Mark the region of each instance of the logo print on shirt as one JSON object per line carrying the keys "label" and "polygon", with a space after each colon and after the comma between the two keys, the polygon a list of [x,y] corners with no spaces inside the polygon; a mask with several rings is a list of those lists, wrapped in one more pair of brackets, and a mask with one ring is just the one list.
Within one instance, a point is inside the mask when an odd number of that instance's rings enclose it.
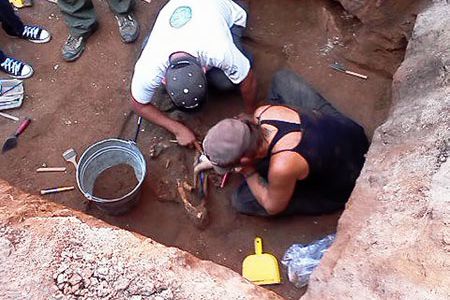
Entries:
{"label": "logo print on shirt", "polygon": [[229,71],[230,76],[234,76],[238,71],[237,67],[236,65],[232,65],[231,69],[230,67],[230,73]]}
{"label": "logo print on shirt", "polygon": [[180,28],[190,21],[192,18],[192,11],[190,7],[186,6],[181,6],[177,8],[176,8],[170,18],[170,23],[171,27],[178,28]]}

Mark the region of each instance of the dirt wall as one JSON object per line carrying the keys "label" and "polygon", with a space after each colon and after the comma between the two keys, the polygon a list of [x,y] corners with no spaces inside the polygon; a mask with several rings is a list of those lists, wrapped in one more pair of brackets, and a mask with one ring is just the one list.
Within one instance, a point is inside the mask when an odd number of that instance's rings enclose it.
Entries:
{"label": "dirt wall", "polygon": [[435,1],[431,7],[419,15],[406,54],[405,60],[395,74],[393,86],[393,106],[385,123],[376,130],[366,163],[345,211],[339,221],[337,239],[312,277],[305,299],[448,299],[450,294],[450,237],[449,233],[450,215],[450,164],[448,160],[450,143],[450,55],[448,49],[450,42],[450,5],[445,1]]}
{"label": "dirt wall", "polygon": [[346,59],[366,68],[375,70],[381,74],[391,77],[399,66],[398,62],[402,60],[404,51],[412,31],[417,13],[425,7],[430,1],[424,0],[337,0],[348,13],[356,17],[361,23],[349,42],[353,50],[341,53],[346,57]]}

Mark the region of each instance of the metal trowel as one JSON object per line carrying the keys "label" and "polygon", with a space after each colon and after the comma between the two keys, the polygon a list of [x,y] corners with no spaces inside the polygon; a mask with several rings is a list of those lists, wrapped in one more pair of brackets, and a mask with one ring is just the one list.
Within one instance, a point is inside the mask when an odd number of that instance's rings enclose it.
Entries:
{"label": "metal trowel", "polygon": [[27,118],[25,118],[20,124],[15,133],[9,137],[8,137],[3,146],[2,150],[2,154],[9,150],[10,150],[16,147],[18,138],[25,130],[31,122],[31,119]]}

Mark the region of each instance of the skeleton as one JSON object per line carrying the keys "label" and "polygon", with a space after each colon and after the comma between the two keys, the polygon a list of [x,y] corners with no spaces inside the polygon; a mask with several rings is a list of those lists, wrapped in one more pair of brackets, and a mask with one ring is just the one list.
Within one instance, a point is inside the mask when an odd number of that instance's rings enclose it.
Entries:
{"label": "skeleton", "polygon": [[[177,190],[189,218],[193,220],[195,226],[202,229],[205,228],[209,220],[206,205],[208,194],[208,176],[205,171],[212,168],[212,164],[207,159],[204,155],[197,154],[194,160],[194,176],[193,181],[195,185],[191,186],[185,181],[177,180]],[[192,194],[194,190],[198,190],[198,196],[200,200],[200,204],[194,207],[188,197],[188,193]]]}

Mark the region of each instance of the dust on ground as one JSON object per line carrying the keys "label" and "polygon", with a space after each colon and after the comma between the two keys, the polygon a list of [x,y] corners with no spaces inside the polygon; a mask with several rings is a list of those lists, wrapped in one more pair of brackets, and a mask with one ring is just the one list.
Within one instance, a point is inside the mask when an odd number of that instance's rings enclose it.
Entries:
{"label": "dust on ground", "polygon": [[[137,43],[130,45],[121,44],[114,17],[104,1],[94,1],[100,24],[99,30],[89,39],[86,50],[80,59],[74,63],[63,63],[60,52],[68,32],[57,6],[40,0],[35,6],[18,12],[24,21],[47,26],[54,38],[49,44],[35,45],[0,34],[3,51],[33,64],[36,74],[24,83],[27,97],[21,109],[9,112],[21,117],[30,116],[33,120],[31,125],[21,137],[17,148],[0,157],[0,177],[29,193],[37,194],[40,189],[57,186],[76,185],[74,168],[69,164],[67,174],[38,174],[34,171],[44,163],[50,166],[67,166],[61,154],[68,148],[75,148],[79,155],[94,142],[110,137],[133,138],[137,117],[131,113],[129,105],[129,87],[133,68],[144,37],[149,31],[163,2],[153,1],[149,4],[138,0],[136,15],[141,24],[141,33]],[[241,179],[238,175],[233,175],[225,189],[213,194],[208,203],[210,225],[204,230],[196,229],[185,214],[181,205],[176,201],[176,180],[189,175],[194,152],[169,143],[172,136],[165,131],[144,121],[138,144],[147,160],[149,173],[144,184],[140,205],[126,215],[118,217],[107,216],[88,204],[81,194],[76,191],[62,194],[49,195],[48,199],[91,214],[121,228],[140,233],[166,245],[179,247],[203,259],[211,260],[241,273],[242,259],[253,252],[253,238],[262,236],[265,251],[273,253],[280,259],[291,243],[308,242],[334,232],[340,212],[323,216],[300,216],[266,219],[244,216],[233,211],[229,201],[230,195]],[[285,67],[293,69],[303,76],[336,107],[362,125],[369,137],[386,116],[390,105],[390,76],[345,61],[342,54],[348,51],[359,23],[334,2],[322,1],[264,0],[250,3],[250,20],[245,43],[255,54],[255,68],[259,89],[259,98],[264,99],[274,72]],[[211,93],[207,104],[200,114],[190,115],[174,114],[193,129],[202,137],[209,127],[221,119],[242,112],[242,102],[238,93],[221,94]],[[282,285],[270,288],[287,298],[296,299],[303,293],[288,282],[284,269],[282,269]],[[362,80],[332,70],[328,65],[336,61],[343,62],[349,69],[369,76],[369,80]],[[0,119],[1,138],[5,138],[14,131],[17,125],[5,119]],[[164,145],[157,158],[151,159],[150,155],[155,145]]]}

